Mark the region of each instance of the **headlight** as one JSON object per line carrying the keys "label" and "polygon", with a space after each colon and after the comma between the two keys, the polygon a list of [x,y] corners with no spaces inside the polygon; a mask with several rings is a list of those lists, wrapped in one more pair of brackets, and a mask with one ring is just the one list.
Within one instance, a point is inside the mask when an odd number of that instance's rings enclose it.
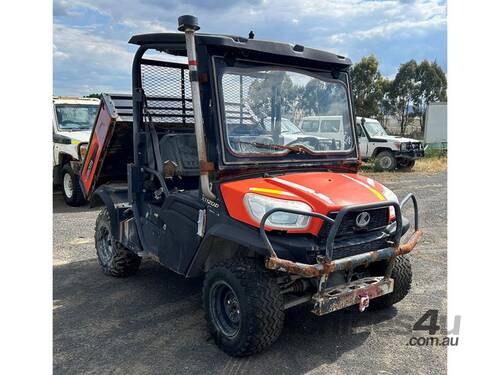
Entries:
{"label": "headlight", "polygon": [[[396,194],[386,187],[382,185],[383,187],[383,194],[387,201],[391,201],[393,202],[400,203]],[[393,206],[390,206],[389,209],[389,214],[391,218],[394,217],[395,217],[395,210]]]}
{"label": "headlight", "polygon": [[[309,212],[312,212],[311,207],[305,203],[296,201],[278,199],[251,193],[247,193],[244,197],[244,202],[248,212],[256,222],[260,223],[261,220],[265,213],[275,208],[280,208],[298,210]],[[266,222],[266,225],[279,229],[302,229],[308,227],[311,218],[308,216],[294,214],[283,212],[276,212],[269,217]]]}

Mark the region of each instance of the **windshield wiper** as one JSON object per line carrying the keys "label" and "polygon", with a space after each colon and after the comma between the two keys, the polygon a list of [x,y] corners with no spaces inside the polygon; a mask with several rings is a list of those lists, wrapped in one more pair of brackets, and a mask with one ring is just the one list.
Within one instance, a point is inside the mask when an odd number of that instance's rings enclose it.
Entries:
{"label": "windshield wiper", "polygon": [[308,148],[302,145],[293,146],[289,146],[273,144],[269,144],[256,142],[236,141],[235,140],[236,143],[243,144],[251,145],[258,148],[272,148],[280,150],[287,150],[292,152],[301,154],[302,153],[306,153],[306,152],[310,153],[313,151]]}

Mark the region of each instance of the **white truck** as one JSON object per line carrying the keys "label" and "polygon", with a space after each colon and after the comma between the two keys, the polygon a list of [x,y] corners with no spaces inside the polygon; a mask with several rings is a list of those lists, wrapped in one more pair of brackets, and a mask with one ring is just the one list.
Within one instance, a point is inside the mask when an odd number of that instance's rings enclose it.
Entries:
{"label": "white truck", "polygon": [[376,119],[356,117],[356,130],[361,158],[365,160],[372,158],[375,160],[375,164],[378,169],[386,171],[391,171],[395,169],[411,169],[415,164],[416,159],[424,156],[424,149],[421,141],[409,138],[388,135],[384,128]]}
{"label": "white truck", "polygon": [[344,137],[344,132],[343,117],[339,115],[332,115],[330,116],[327,115],[323,116],[307,116],[302,119],[299,125],[300,130],[305,134],[321,138],[324,137],[335,140],[337,149],[343,150],[345,141]]}
{"label": "white truck", "polygon": [[61,185],[65,202],[71,206],[78,206],[83,205],[86,201],[81,190],[79,179],[80,169],[81,163],[86,152],[92,129],[100,104],[100,99],[94,98],[89,98],[54,96],[53,101],[53,178],[54,185]]}

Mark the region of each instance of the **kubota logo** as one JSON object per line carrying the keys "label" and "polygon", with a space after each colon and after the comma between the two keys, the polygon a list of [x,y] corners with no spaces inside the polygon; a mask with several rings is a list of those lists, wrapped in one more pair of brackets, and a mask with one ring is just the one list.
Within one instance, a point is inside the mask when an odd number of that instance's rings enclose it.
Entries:
{"label": "kubota logo", "polygon": [[357,215],[356,220],[356,225],[361,228],[362,228],[368,225],[370,221],[371,218],[369,213],[365,211]]}

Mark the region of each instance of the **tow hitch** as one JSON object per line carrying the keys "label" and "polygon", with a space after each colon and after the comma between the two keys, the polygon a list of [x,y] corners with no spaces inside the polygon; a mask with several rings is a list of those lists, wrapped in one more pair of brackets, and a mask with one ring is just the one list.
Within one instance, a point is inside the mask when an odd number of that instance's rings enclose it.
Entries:
{"label": "tow hitch", "polygon": [[369,305],[369,295],[359,295],[360,299],[359,308],[360,312],[363,312]]}
{"label": "tow hitch", "polygon": [[320,293],[316,293],[313,297],[314,307],[312,312],[317,315],[323,315],[357,304],[361,313],[368,307],[370,299],[376,298],[389,293],[393,292],[394,282],[392,278],[387,278],[383,277],[369,277],[357,280],[345,285],[324,290]]}

